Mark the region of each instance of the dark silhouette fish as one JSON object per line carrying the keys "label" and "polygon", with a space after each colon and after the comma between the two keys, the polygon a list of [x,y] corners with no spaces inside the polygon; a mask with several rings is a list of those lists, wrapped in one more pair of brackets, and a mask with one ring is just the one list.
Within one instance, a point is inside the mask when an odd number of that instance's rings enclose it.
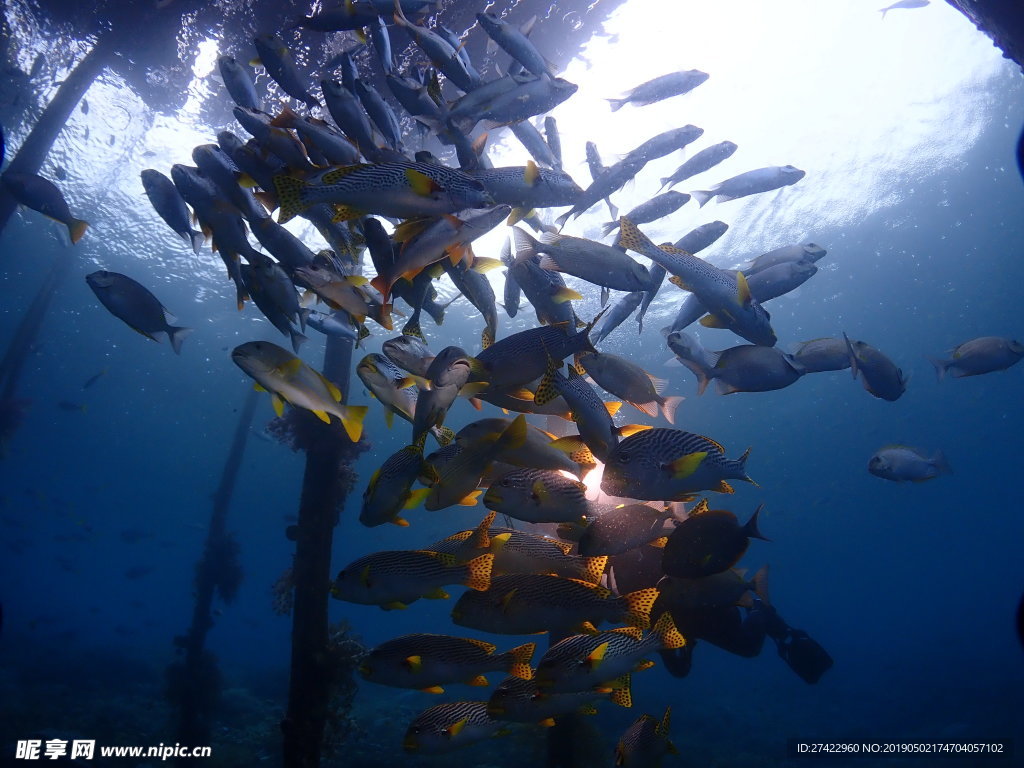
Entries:
{"label": "dark silhouette fish", "polygon": [[702,500],[695,509],[691,510],[689,518],[678,525],[669,537],[663,553],[663,569],[666,575],[684,578],[699,578],[722,572],[733,566],[747,550],[750,538],[766,539],[758,530],[757,519],[762,507],[758,507],[747,523],[741,526],[733,513],[725,510],[710,510],[706,500]]}

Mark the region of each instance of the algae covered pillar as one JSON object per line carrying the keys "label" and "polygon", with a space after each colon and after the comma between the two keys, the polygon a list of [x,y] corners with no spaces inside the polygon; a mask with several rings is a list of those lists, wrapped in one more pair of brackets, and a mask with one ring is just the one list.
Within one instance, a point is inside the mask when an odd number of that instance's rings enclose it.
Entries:
{"label": "algae covered pillar", "polygon": [[206,635],[213,625],[211,609],[216,592],[226,603],[233,599],[241,579],[237,543],[226,531],[226,519],[259,396],[255,390],[250,390],[243,404],[218,487],[214,494],[210,523],[203,554],[197,565],[195,577],[195,603],[188,633],[175,639],[176,644],[185,656],[183,661],[171,665],[168,670],[168,692],[179,708],[178,739],[183,744],[209,744],[210,715],[219,693],[219,675],[215,657],[204,649]]}
{"label": "algae covered pillar", "polygon": [[[305,419],[313,438],[306,447],[306,460],[297,525],[294,530],[295,552],[293,567],[294,594],[290,683],[286,715],[282,723],[284,763],[286,768],[314,768],[319,765],[331,694],[332,676],[328,640],[328,604],[331,575],[331,543],[339,512],[355,479],[351,466],[362,449],[360,444],[351,442],[337,423],[324,424],[308,411],[295,414]],[[323,374],[341,388],[346,401],[353,346],[351,341],[328,336]]]}
{"label": "algae covered pillar", "polygon": [[[116,51],[116,38],[110,31],[99,37],[95,45],[89,52],[67,76],[54,97],[46,107],[16,155],[6,168],[4,172],[31,174],[38,174],[52,146],[67,122],[76,106],[102,70],[112,59]],[[13,197],[0,184],[0,234],[18,206]]]}
{"label": "algae covered pillar", "polygon": [[21,419],[30,402],[17,398],[17,390],[22,370],[27,359],[32,352],[41,326],[56,289],[69,272],[74,256],[71,247],[59,250],[37,293],[22,319],[0,363],[0,459],[5,456],[8,442],[20,424]]}

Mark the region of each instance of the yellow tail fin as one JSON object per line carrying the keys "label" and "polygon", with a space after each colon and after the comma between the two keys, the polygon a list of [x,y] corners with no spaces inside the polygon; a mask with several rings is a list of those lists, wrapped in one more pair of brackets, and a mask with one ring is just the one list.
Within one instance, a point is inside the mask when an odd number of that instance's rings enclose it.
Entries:
{"label": "yellow tail fin", "polygon": [[487,553],[476,558],[466,563],[467,575],[464,584],[472,589],[479,591],[485,591],[490,588],[491,575],[494,557],[493,554]]}

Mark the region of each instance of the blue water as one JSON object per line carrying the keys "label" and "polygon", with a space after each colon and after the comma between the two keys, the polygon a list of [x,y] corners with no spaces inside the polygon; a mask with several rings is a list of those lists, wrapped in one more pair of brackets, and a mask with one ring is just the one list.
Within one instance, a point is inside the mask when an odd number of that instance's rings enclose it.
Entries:
{"label": "blue water", "polygon": [[[1020,550],[1024,535],[1016,479],[1023,450],[1022,369],[938,383],[927,360],[976,335],[1024,336],[1019,310],[1024,282],[1024,186],[1012,158],[1023,116],[1020,74],[1007,67],[989,81],[980,131],[958,156],[934,168],[894,204],[877,207],[840,228],[802,222],[808,238],[829,249],[815,278],[768,307],[781,345],[844,332],[884,350],[911,378],[906,394],[894,404],[872,398],[846,371],[812,375],[779,392],[697,397],[690,372],[663,364],[669,355],[657,330],[673,316],[671,286],[665,287],[639,338],[630,319],[602,346],[670,380],[669,393],[686,395],[676,426],[715,437],[733,457],[752,445],[749,473],[759,484],[715,500],[744,519],[763,502],[761,529],[771,542],[754,541],[741,564],[752,571],[769,562],[771,600],[788,622],[809,632],[836,661],[817,685],[806,685],[779,660],[770,641],[757,659],[742,659],[699,641],[691,675],[678,681],[659,667],[634,675],[634,708],[603,706],[597,719],[607,756],[619,734],[642,712],[658,715],[671,704],[678,766],[812,765],[785,759],[786,740],[981,741],[1018,738],[1024,733],[1024,656],[1012,622],[1021,591]],[[240,406],[251,383],[230,361],[229,350],[246,340],[282,340],[251,308],[236,313],[215,259],[207,250],[197,263],[165,229],[149,234],[138,222],[146,199],[123,192],[77,214],[96,221],[54,299],[16,393],[31,404],[0,465],[0,602],[0,732],[5,760],[15,739],[68,732],[110,743],[173,742],[174,732],[161,692],[163,668],[175,658],[172,638],[186,630],[191,613],[194,564],[202,552],[207,520]],[[227,523],[239,542],[245,578],[235,603],[221,607],[207,645],[220,658],[228,705],[215,724],[213,746],[247,764],[276,753],[276,726],[286,702],[290,620],[271,611],[272,584],[290,564],[293,546],[283,534],[297,512],[304,457],[258,435],[274,413],[262,396]],[[404,422],[390,429],[354,374],[347,390],[351,401],[371,405],[364,433],[373,448],[355,464],[360,478],[334,534],[334,569],[375,550],[416,548],[479,522],[483,507],[409,512],[410,528],[363,528],[357,522],[360,494],[373,469],[409,439]],[[501,765],[502,741],[484,743],[445,758],[403,757],[400,738],[410,717],[440,700],[487,694],[453,685],[443,698],[363,684],[353,713],[379,764],[399,760],[411,765]],[[60,226],[25,211],[0,236],[5,278],[0,285],[0,345],[6,346],[50,265],[70,247]],[[195,331],[180,356],[133,333],[99,306],[83,279],[98,266],[132,274]],[[347,621],[368,646],[413,631],[451,632],[449,601],[425,601],[395,612],[331,601],[331,621]],[[893,484],[867,474],[868,457],[893,441],[945,452],[955,473],[924,484]],[[464,301],[453,305],[440,329],[423,320],[432,349],[455,343],[475,350],[483,322]],[[544,755],[540,729],[513,734],[514,755]],[[736,262],[783,242],[764,230],[751,249],[718,256]],[[716,350],[736,343],[729,332],[700,329],[702,342]],[[460,400],[446,422],[455,429],[479,416]],[[322,360],[322,340],[312,333],[302,358],[317,367]],[[530,326],[528,309],[513,322],[501,314],[501,336]],[[578,314],[589,318],[598,310],[596,291],[588,289]],[[376,328],[359,355],[377,350],[390,335]],[[729,215],[727,207],[710,205],[701,221]],[[525,638],[499,637],[501,649]],[[106,370],[89,390],[82,383]],[[570,169],[585,186],[586,170]]]}

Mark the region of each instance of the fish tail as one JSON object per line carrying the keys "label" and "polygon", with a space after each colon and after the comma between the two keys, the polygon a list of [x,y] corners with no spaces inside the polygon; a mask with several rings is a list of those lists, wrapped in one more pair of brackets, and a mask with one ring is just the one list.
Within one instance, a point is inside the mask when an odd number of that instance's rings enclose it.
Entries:
{"label": "fish tail", "polygon": [[626,248],[642,254],[646,254],[657,249],[654,243],[642,233],[632,221],[623,215],[619,220],[619,235],[616,243]]}
{"label": "fish tail", "polygon": [[521,262],[532,258],[537,254],[538,241],[525,231],[518,227],[513,227],[513,237],[516,254],[513,262]]}
{"label": "fish tail", "polygon": [[617,111],[629,101],[628,99],[624,98],[619,98],[617,99],[606,99],[610,104],[611,111],[613,112]]}
{"label": "fish tail", "polygon": [[490,553],[486,553],[468,562],[463,566],[466,570],[466,577],[464,581],[464,585],[478,591],[485,591],[490,588],[492,570],[494,555]]}
{"label": "fish tail", "polygon": [[949,366],[949,362],[944,360],[929,357],[928,360],[935,368],[937,377],[937,381],[941,382],[944,378]]}
{"label": "fish tail", "polygon": [[354,443],[358,442],[361,436],[364,420],[368,410],[368,406],[339,406],[339,415],[344,429],[350,440]]}
{"label": "fish tail", "polygon": [[303,180],[283,174],[272,177],[279,204],[279,214],[278,223],[282,224],[293,218],[307,207],[302,200],[302,190],[309,185]]}
{"label": "fish tail", "polygon": [[846,345],[851,366],[852,376],[856,380],[858,373],[858,360],[851,341],[845,332],[843,332],[843,337]]}
{"label": "fish tail", "polygon": [[659,618],[655,624],[652,631],[659,641],[662,649],[667,650],[680,648],[686,645],[686,640],[676,627],[670,612],[666,611]]}
{"label": "fish tail", "polygon": [[744,474],[740,479],[753,485],[758,486],[758,484],[746,474],[745,466],[751,452],[752,448],[748,447],[738,460],[738,462]]}
{"label": "fish tail", "polygon": [[603,576],[607,566],[608,558],[608,555],[594,556],[584,558],[582,572],[583,579],[593,584],[598,584]]}
{"label": "fish tail", "polygon": [[692,198],[697,201],[699,207],[703,207],[714,195],[710,190],[695,190],[690,193]]}
{"label": "fish tail", "polygon": [[84,234],[88,226],[88,222],[78,219],[72,218],[66,223],[72,244],[77,244]]}
{"label": "fish tail", "polygon": [[937,450],[931,462],[939,474],[952,474],[953,470],[945,456],[943,450]]}
{"label": "fish tail", "polygon": [[645,629],[650,626],[650,612],[659,594],[659,590],[655,587],[649,587],[624,595],[622,599],[626,606],[622,621],[630,625]]}
{"label": "fish tail", "polygon": [[605,222],[602,226],[602,236],[606,237],[619,226],[618,221],[611,221],[609,222]]}
{"label": "fish tail", "polygon": [[758,524],[758,519],[759,515],[763,509],[764,505],[760,504],[743,528],[743,533],[749,538],[756,538],[767,541],[771,541],[759,531]]}
{"label": "fish tail", "polygon": [[670,396],[665,398],[661,405],[662,410],[664,417],[670,424],[674,424],[675,413],[679,405],[686,397],[681,396]]}
{"label": "fish tail", "polygon": [[509,665],[506,671],[512,676],[525,680],[531,680],[533,677],[533,671],[530,665],[536,647],[535,643],[531,642],[516,647],[509,650],[505,655],[509,663]]}
{"label": "fish tail", "polygon": [[715,378],[714,370],[696,361],[677,358],[680,362],[695,374],[698,380],[697,396],[703,395],[712,378]]}
{"label": "fish tail", "polygon": [[169,341],[175,353],[180,354],[183,341],[188,335],[192,333],[194,329],[186,327],[178,327],[170,326],[168,335]]}
{"label": "fish tail", "polygon": [[293,329],[289,329],[289,333],[293,350],[297,354],[298,354],[300,346],[308,340],[306,336],[300,332]]}
{"label": "fish tail", "polygon": [[205,241],[205,238],[201,231],[192,231],[187,235],[185,235],[185,240],[192,248],[195,255],[199,254],[201,247]]}

